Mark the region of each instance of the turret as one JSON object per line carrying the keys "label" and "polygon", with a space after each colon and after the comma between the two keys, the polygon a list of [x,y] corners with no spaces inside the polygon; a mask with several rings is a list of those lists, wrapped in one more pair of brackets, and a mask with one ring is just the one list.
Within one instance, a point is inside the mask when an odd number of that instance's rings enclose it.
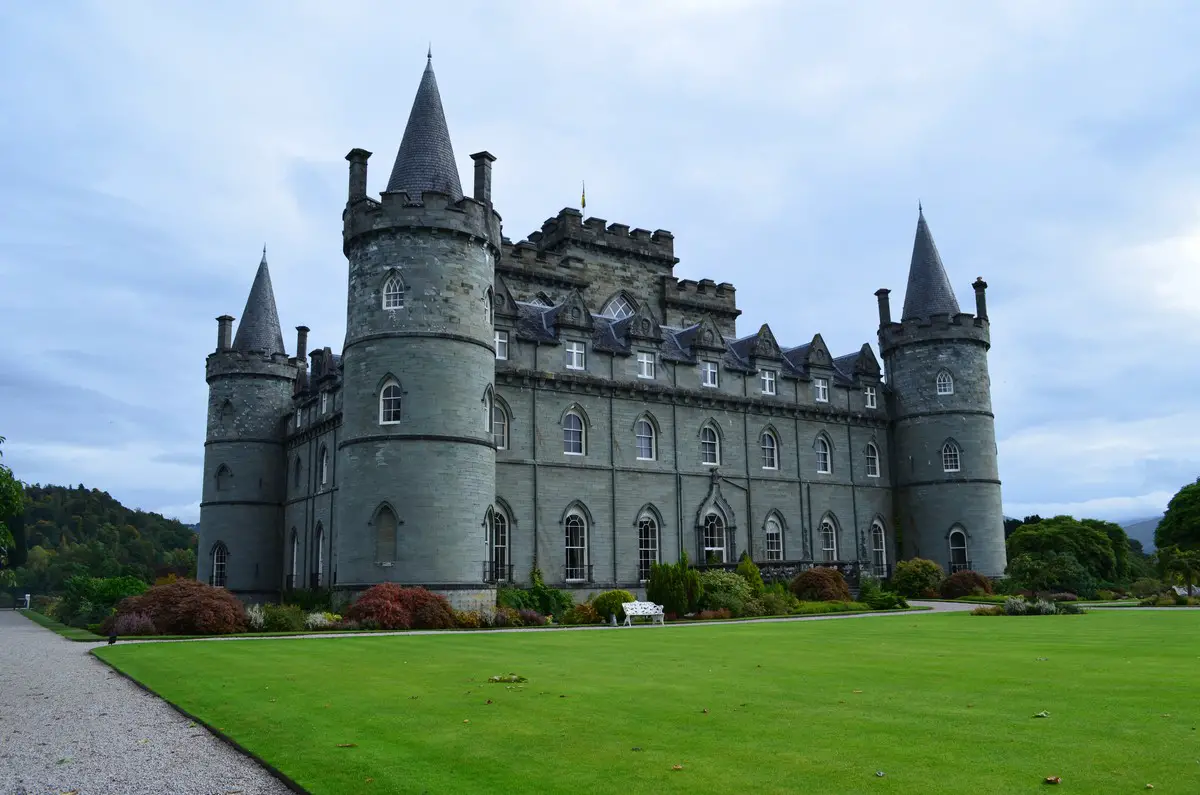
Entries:
{"label": "turret", "polygon": [[426,64],[386,190],[377,200],[358,194],[366,179],[366,150],[350,152],[350,199],[344,211],[343,247],[349,268],[346,340],[343,355],[343,420],[338,467],[342,487],[337,498],[338,598],[353,598],[354,592],[384,581],[426,586],[463,605],[484,596],[485,524],[495,497],[495,452],[489,425],[495,360],[491,294],[501,239],[499,216],[491,209],[491,154],[475,154],[474,197],[464,197],[431,60]]}
{"label": "turret", "polygon": [[282,587],[282,548],[280,531],[285,483],[283,439],[283,420],[290,408],[298,367],[286,354],[264,249],[235,337],[230,341],[233,318],[225,314],[218,318],[218,349],[207,357],[206,369],[209,397],[198,551],[198,579],[221,586],[250,601],[273,599]]}
{"label": "turret", "polygon": [[1006,563],[1000,484],[987,359],[991,341],[981,278],[975,282],[977,314],[962,313],[921,208],[919,215],[901,321],[891,322],[887,290],[878,290],[880,321],[879,336],[893,421],[891,446],[895,493],[895,519],[902,542],[901,558],[921,557],[937,561],[949,572],[969,568],[990,576],[1003,575]]}

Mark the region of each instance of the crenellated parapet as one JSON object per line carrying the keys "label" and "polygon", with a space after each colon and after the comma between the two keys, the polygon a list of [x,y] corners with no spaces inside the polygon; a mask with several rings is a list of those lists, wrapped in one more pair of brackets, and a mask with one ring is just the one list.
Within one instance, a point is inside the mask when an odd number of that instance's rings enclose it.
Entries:
{"label": "crenellated parapet", "polygon": [[232,377],[241,378],[269,378],[295,380],[300,376],[304,364],[284,354],[275,354],[267,356],[257,353],[247,353],[231,350],[215,351],[206,358],[206,379],[210,384],[215,380]]}
{"label": "crenellated parapet", "polygon": [[542,251],[552,251],[570,243],[599,248],[622,254],[668,263],[672,266],[679,261],[674,254],[672,234],[665,230],[650,231],[618,223],[610,224],[603,219],[591,217],[584,220],[582,213],[574,208],[564,208],[555,217],[545,220],[540,231],[529,234],[529,241]]}
{"label": "crenellated parapet", "polygon": [[347,206],[344,212],[343,250],[348,253],[351,242],[361,237],[384,231],[406,228],[435,234],[448,234],[478,240],[492,247],[499,253],[500,229],[501,218],[491,207],[471,198],[465,198],[452,202],[446,194],[425,191],[416,201],[403,192],[384,192],[379,202],[367,199]]}
{"label": "crenellated parapet", "polygon": [[954,315],[944,314],[935,314],[928,318],[912,319],[898,323],[892,322],[880,327],[879,334],[881,353],[885,356],[892,350],[909,344],[933,342],[954,341],[976,342],[990,349],[990,326],[988,320],[968,313],[959,313]]}
{"label": "crenellated parapet", "polygon": [[723,334],[733,336],[735,332],[736,319],[741,313],[736,304],[736,291],[733,285],[727,282],[717,283],[711,279],[689,280],[665,276],[663,280],[663,302],[667,310],[668,324],[683,324],[697,320],[704,315],[711,316],[718,324]]}

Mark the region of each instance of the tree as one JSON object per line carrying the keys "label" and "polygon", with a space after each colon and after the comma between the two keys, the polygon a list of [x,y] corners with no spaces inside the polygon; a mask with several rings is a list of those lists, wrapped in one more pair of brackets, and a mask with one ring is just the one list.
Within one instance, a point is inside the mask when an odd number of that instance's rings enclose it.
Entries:
{"label": "tree", "polygon": [[1030,554],[1023,554],[1010,559],[1006,572],[1011,579],[1019,585],[1035,593],[1061,591],[1070,592],[1086,598],[1092,596],[1095,591],[1095,582],[1087,570],[1069,553],[1051,551],[1040,555]]}
{"label": "tree", "polygon": [[1081,525],[1103,532],[1108,536],[1114,556],[1115,566],[1115,575],[1112,580],[1119,581],[1126,581],[1130,579],[1132,574],[1130,550],[1130,540],[1124,528],[1115,523],[1101,520],[1084,518],[1079,521]]}
{"label": "tree", "polygon": [[[0,462],[0,570],[7,569],[10,555],[15,556],[15,539],[7,524],[8,520],[22,513],[24,506],[24,488],[22,483],[16,479],[11,470]],[[12,580],[11,575],[6,575],[5,580]],[[4,443],[4,437],[0,437],[0,444]],[[0,450],[0,458],[4,454]]]}
{"label": "tree", "polygon": [[1200,578],[1200,550],[1182,549],[1176,545],[1159,550],[1158,555],[1159,566],[1164,576],[1177,575],[1184,583],[1187,589],[1187,595],[1193,595],[1193,583]]}
{"label": "tree", "polygon": [[1024,525],[1016,530],[1007,542],[1008,559],[1012,560],[1025,555],[1043,557],[1051,553],[1070,555],[1096,580],[1116,581],[1119,577],[1117,558],[1108,532],[1078,521],[1072,517],[1063,515]]}
{"label": "tree", "polygon": [[1160,550],[1174,545],[1184,549],[1200,549],[1200,477],[1196,481],[1181,488],[1171,500],[1163,517],[1155,531],[1155,546]]}

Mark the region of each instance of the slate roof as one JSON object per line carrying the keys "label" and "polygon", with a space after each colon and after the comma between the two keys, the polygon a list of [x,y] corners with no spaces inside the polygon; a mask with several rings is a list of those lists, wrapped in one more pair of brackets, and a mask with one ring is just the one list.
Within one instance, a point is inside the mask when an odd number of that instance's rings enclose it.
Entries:
{"label": "slate roof", "polygon": [[283,339],[264,248],[263,255],[240,320],[233,344],[233,349],[242,352],[260,352],[268,354],[285,353]]}
{"label": "slate roof", "polygon": [[960,309],[922,210],[920,208],[901,321],[912,319],[925,319],[934,314],[958,314]]}
{"label": "slate roof", "polygon": [[421,79],[386,191],[405,191],[411,199],[419,200],[423,191],[434,191],[448,194],[452,202],[464,198],[446,121],[430,57]]}

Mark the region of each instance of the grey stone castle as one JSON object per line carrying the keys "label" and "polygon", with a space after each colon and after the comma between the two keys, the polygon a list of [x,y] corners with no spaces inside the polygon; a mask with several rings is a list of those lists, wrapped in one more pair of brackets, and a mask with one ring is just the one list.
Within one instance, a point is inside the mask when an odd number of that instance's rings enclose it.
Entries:
{"label": "grey stone castle", "polygon": [[976,312],[962,313],[923,215],[919,214],[902,315],[893,321],[888,290],[878,290],[880,364],[870,345],[834,357],[819,334],[800,346],[780,346],[767,324],[740,338],[732,284],[676,279],[672,236],[563,210],[519,243],[504,238],[491,193],[492,154],[475,153],[473,194],[464,196],[431,63],[425,69],[386,189],[377,199],[367,195],[367,150],[351,150],[342,248],[348,261],[347,330],[340,356],[327,347],[308,351],[307,327],[298,327],[295,356],[286,353],[264,252],[235,336],[232,316],[219,316],[217,349],[206,358],[209,399],[199,546],[199,577],[250,600],[272,599],[288,588],[331,587],[342,601],[378,582],[420,584],[447,594],[458,605],[488,599],[497,584],[527,582],[535,565],[549,584],[582,592],[642,585],[653,561],[730,565],[745,551],[768,573],[783,576],[816,563],[887,575],[896,560],[916,556],[999,576],[1007,565],[988,368],[989,326],[982,278],[973,283]]}

